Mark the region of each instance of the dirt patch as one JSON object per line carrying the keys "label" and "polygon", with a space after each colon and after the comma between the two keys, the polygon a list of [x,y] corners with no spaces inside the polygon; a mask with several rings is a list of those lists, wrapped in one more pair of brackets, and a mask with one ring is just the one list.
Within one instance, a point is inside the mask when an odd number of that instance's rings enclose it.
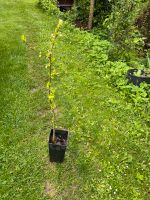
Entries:
{"label": "dirt patch", "polygon": [[[41,118],[46,118],[44,117],[49,116],[50,112],[51,112],[49,107],[46,108],[42,110],[42,109],[38,111],[37,112],[37,116]],[[54,112],[57,116],[58,117],[59,117],[60,111],[58,108],[55,108]]]}
{"label": "dirt patch", "polygon": [[57,192],[55,187],[48,181],[46,181],[44,189],[44,194],[52,198],[56,196]]}
{"label": "dirt patch", "polygon": [[44,89],[43,85],[38,85],[40,86],[33,86],[30,90],[31,95],[32,94],[43,91],[43,92],[47,94],[45,88]]}
{"label": "dirt patch", "polygon": [[37,92],[38,90],[39,92],[39,88],[32,88],[31,90],[31,94],[33,94]]}
{"label": "dirt patch", "polygon": [[45,109],[37,111],[37,116],[41,118],[44,118],[48,116],[50,111],[49,112],[49,108]]}

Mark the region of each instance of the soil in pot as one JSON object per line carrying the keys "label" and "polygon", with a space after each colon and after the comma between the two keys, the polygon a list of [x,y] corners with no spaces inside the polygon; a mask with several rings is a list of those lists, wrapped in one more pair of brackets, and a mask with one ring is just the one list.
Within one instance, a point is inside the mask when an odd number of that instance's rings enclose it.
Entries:
{"label": "soil in pot", "polygon": [[60,163],[64,161],[65,153],[67,145],[68,139],[68,131],[63,129],[55,129],[55,143],[52,142],[53,130],[52,128],[50,133],[49,140],[49,154],[50,162],[55,162]]}
{"label": "soil in pot", "polygon": [[150,77],[150,70],[145,70],[143,74],[142,73],[141,77]]}

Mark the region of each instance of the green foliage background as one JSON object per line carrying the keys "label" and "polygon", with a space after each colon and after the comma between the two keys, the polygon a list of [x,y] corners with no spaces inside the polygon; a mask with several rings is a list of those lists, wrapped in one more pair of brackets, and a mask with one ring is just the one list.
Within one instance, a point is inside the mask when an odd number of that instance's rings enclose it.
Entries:
{"label": "green foliage background", "polygon": [[113,5],[112,11],[109,17],[104,23],[105,24],[108,31],[109,36],[109,40],[112,42],[113,46],[111,50],[110,55],[112,59],[116,60],[120,59],[126,61],[132,60],[139,56],[143,54],[144,38],[143,36],[136,25],[136,20],[144,11],[144,10],[147,6],[147,2],[139,0],[137,1],[128,0],[124,0],[122,1],[116,1],[115,5]]}
{"label": "green foliage background", "polygon": [[[112,86],[116,87],[126,99],[130,103],[134,105],[136,110],[144,117],[146,121],[149,121],[148,112],[149,112],[149,108],[150,88],[148,84],[144,84],[139,88],[133,85],[129,85],[127,81],[127,73],[128,69],[133,68],[143,69],[148,68],[146,54],[149,54],[148,50],[144,49],[145,43],[144,44],[145,39],[144,35],[148,37],[148,21],[145,20],[145,25],[141,23],[139,27],[137,24],[137,20],[142,16],[143,16],[146,9],[149,8],[150,4],[148,0],[132,0],[100,1],[96,0],[95,4],[94,19],[95,28],[94,31],[95,36],[92,34],[88,35],[84,43],[89,53],[88,59],[90,63],[97,73],[98,74],[102,74]],[[88,19],[90,2],[89,0],[76,0],[74,8],[71,12],[63,13],[59,12],[56,6],[56,2],[52,0],[39,0],[43,8],[52,14],[54,13],[54,6],[56,11],[57,9],[57,14],[65,19],[68,19],[68,21],[72,21],[77,20],[87,23]],[[147,19],[148,13],[144,19]]]}
{"label": "green foliage background", "polygon": [[[94,19],[94,23],[95,25],[102,24],[102,23],[106,17],[110,14],[112,5],[112,2],[108,0],[104,0],[100,1],[99,0],[95,0],[95,4]],[[82,20],[87,22],[89,14],[90,1],[88,0],[76,0],[76,4],[75,4],[77,8],[76,10],[77,14],[77,16],[76,14],[78,20]]]}

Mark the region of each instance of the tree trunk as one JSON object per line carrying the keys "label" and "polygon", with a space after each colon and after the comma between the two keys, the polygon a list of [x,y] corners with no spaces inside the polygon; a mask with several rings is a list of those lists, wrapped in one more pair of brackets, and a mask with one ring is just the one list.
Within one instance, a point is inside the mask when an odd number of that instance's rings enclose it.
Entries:
{"label": "tree trunk", "polygon": [[92,28],[93,22],[94,8],[95,0],[90,0],[90,10],[89,15],[88,28],[90,31]]}

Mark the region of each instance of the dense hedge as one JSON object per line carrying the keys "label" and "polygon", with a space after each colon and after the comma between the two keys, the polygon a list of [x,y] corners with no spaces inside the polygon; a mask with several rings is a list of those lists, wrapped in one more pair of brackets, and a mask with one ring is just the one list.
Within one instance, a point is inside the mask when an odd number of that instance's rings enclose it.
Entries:
{"label": "dense hedge", "polygon": [[[100,0],[95,0],[95,4],[94,19],[94,24],[96,25],[101,24],[104,20],[109,14],[111,12],[112,2],[113,1],[105,0],[98,1]],[[76,16],[77,20],[79,20],[87,22],[89,14],[90,0],[77,0],[75,1],[76,9]]]}
{"label": "dense hedge", "polygon": [[[150,5],[149,1],[145,0],[138,0],[134,1],[130,0],[124,0],[120,1],[117,1],[113,7],[112,10],[111,14],[106,23],[108,26],[109,33],[109,37],[113,45],[111,56],[116,59],[118,60],[119,59],[127,61],[134,60],[139,58],[145,56],[144,42],[145,40],[148,44],[149,37],[149,33],[150,29],[148,17],[150,14],[148,8],[148,4],[150,7]],[[141,20],[141,25],[137,26],[137,19]]]}
{"label": "dense hedge", "polygon": [[145,46],[146,48],[150,48],[150,1],[147,6],[146,5],[141,15],[137,18],[136,23],[136,24],[143,35],[146,37],[145,40],[146,45]]}

